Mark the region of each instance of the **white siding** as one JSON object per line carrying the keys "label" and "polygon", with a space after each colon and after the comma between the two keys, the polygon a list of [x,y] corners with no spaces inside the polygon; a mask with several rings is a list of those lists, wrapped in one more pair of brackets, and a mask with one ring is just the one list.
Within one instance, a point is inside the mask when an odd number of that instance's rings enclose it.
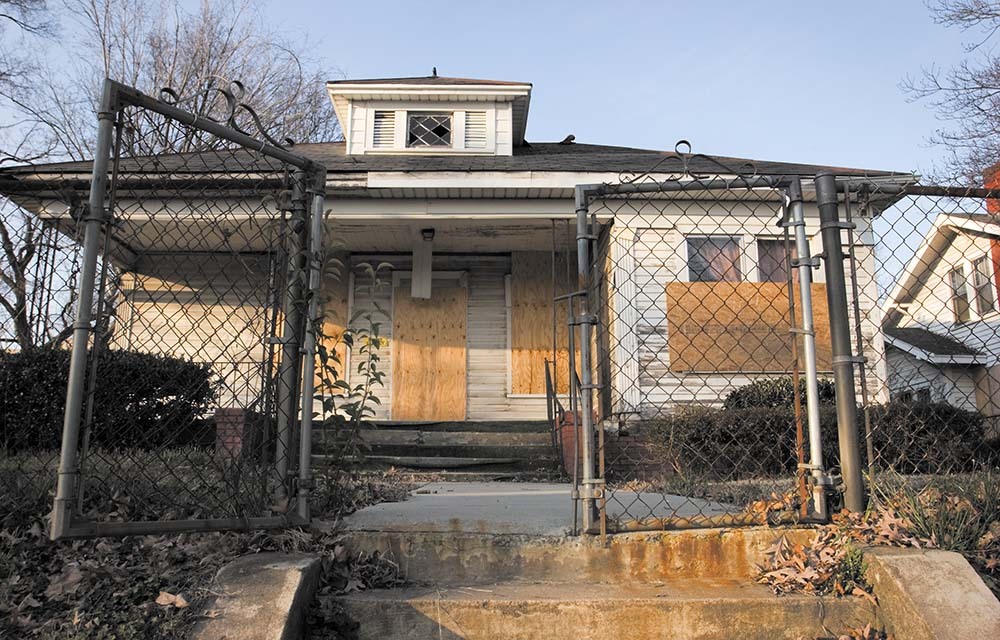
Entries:
{"label": "white siding", "polygon": [[964,366],[937,366],[917,358],[895,347],[888,347],[887,353],[890,392],[893,398],[906,391],[915,392],[928,389],[932,402],[944,402],[956,407],[970,411],[977,411],[976,394],[976,372],[980,367]]}
{"label": "white siding", "polygon": [[[625,363],[627,351],[638,352],[638,389],[627,381],[635,379],[637,373],[626,365],[614,364],[612,373],[617,389],[615,395],[627,406],[637,393],[643,411],[686,403],[718,403],[733,389],[752,381],[752,377],[738,373],[702,374],[672,372],[669,368],[668,330],[665,303],[665,285],[671,281],[687,281],[689,277],[686,242],[687,235],[731,235],[740,237],[742,254],[740,269],[744,279],[754,281],[758,278],[756,238],[780,235],[770,204],[754,208],[737,205],[715,205],[711,203],[663,203],[653,207],[634,208],[610,201],[605,207],[617,213],[610,247],[616,263],[612,266],[612,301],[616,321],[613,329],[618,350],[611,356],[616,363]],[[859,305],[869,394],[876,402],[887,399],[885,356],[881,331],[881,316],[874,279],[875,265],[866,222],[861,220],[855,242],[858,269]],[[820,250],[816,207],[807,207],[807,230],[814,253]],[[824,282],[823,270],[813,270],[814,282]],[[852,308],[851,331],[855,335]]]}

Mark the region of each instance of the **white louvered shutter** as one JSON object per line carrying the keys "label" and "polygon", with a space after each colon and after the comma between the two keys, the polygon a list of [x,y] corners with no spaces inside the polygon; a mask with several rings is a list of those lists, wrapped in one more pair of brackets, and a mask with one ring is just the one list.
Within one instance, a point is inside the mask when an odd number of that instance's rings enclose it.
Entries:
{"label": "white louvered shutter", "polygon": [[395,145],[395,111],[387,110],[378,110],[374,112],[373,133],[373,148],[378,149],[392,149]]}
{"label": "white louvered shutter", "polygon": [[487,147],[487,111],[467,111],[465,122],[465,148],[480,149]]}

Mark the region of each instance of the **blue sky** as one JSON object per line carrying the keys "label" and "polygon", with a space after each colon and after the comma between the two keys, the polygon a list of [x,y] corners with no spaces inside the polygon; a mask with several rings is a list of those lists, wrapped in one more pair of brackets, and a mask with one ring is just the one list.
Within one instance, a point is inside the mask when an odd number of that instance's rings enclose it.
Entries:
{"label": "blue sky", "polygon": [[897,85],[904,77],[932,64],[946,66],[964,57],[962,44],[973,36],[936,25],[920,0],[811,2],[632,2],[550,1],[458,2],[381,0],[377,2],[269,2],[264,14],[289,33],[306,30],[321,60],[352,78],[429,75],[432,65],[443,75],[528,81],[534,84],[527,139],[538,141],[560,140],[570,132],[581,142],[669,149],[682,137],[703,153],[881,169],[926,171],[942,153],[925,142],[939,124],[926,105],[909,103]]}

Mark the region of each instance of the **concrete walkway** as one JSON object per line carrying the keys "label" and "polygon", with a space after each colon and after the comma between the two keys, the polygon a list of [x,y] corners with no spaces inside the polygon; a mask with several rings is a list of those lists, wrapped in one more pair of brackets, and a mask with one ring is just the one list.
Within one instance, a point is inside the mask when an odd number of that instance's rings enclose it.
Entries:
{"label": "concrete walkway", "polygon": [[[459,532],[470,533],[507,533],[537,535],[564,535],[569,533],[573,522],[573,505],[570,495],[570,484],[563,483],[435,482],[424,485],[414,490],[408,500],[395,503],[384,503],[365,508],[349,516],[343,524],[349,531]],[[622,515],[626,505],[631,505],[630,512],[657,517],[725,513],[725,506],[682,496],[617,491],[615,500],[608,503],[609,519]]]}

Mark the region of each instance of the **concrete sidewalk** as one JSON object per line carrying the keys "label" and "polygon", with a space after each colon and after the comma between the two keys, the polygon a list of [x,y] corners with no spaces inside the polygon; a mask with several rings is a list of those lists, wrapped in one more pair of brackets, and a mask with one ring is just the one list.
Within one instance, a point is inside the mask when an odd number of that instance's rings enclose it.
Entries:
{"label": "concrete sidewalk", "polygon": [[[361,510],[348,517],[344,523],[345,529],[355,531],[391,531],[491,533],[542,535],[564,535],[569,533],[573,522],[573,503],[570,496],[571,486],[567,483],[436,482],[418,487],[405,502],[378,504]],[[608,517],[613,518],[622,515],[627,504],[631,513],[640,512],[654,517],[708,515],[727,512],[723,505],[681,496],[618,491],[615,500],[608,503]]]}

